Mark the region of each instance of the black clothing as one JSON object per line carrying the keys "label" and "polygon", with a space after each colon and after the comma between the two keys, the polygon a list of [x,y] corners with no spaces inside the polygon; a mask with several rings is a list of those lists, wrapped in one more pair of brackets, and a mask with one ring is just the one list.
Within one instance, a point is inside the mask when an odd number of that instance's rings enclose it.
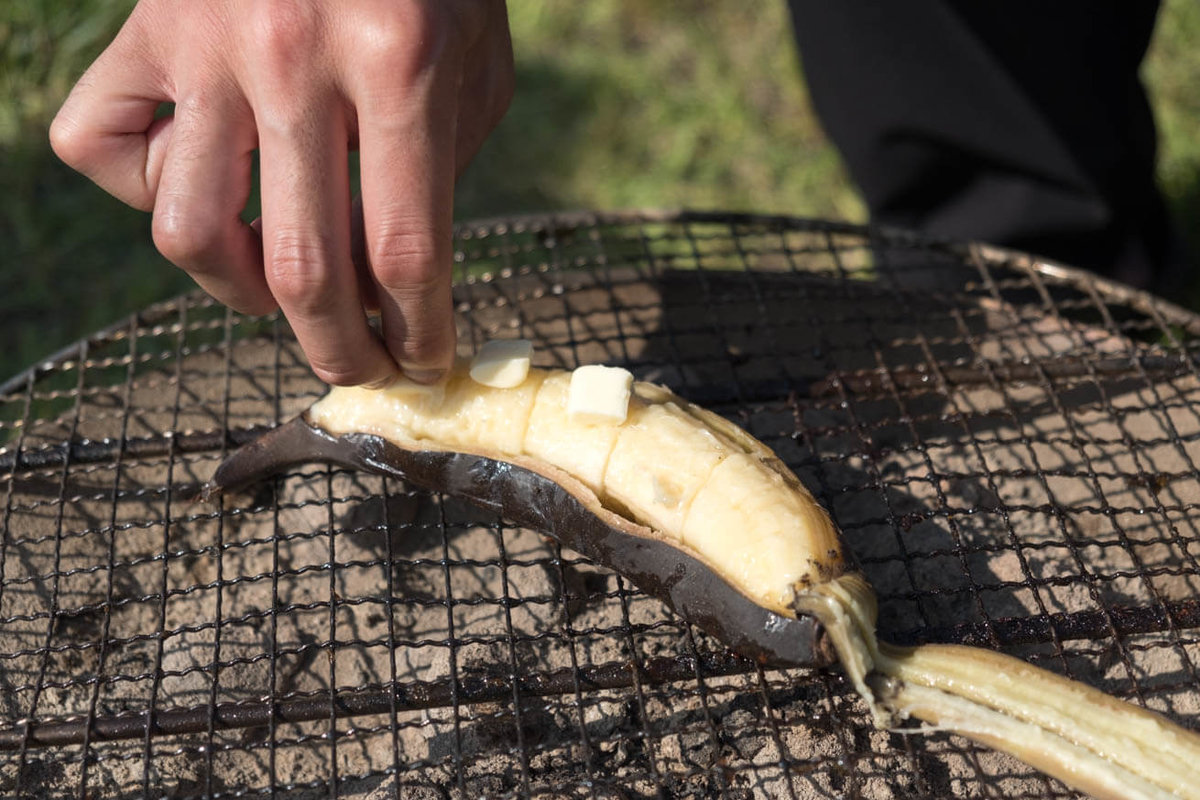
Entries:
{"label": "black clothing", "polygon": [[1110,275],[1137,286],[1162,289],[1179,276],[1181,261],[1154,178],[1155,126],[1138,70],[1152,34],[1158,3],[1109,0],[900,0],[790,0],[794,29],[815,108],[863,194],[874,221],[961,239],[976,239],[1021,249]]}

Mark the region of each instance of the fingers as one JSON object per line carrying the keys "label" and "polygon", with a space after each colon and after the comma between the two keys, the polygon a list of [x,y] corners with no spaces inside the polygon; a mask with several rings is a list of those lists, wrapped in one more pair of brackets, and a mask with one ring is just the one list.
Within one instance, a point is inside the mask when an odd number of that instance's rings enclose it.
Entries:
{"label": "fingers", "polygon": [[[262,313],[278,302],[318,375],[332,383],[375,383],[389,379],[400,365],[417,380],[430,380],[452,363],[455,335],[451,310],[451,228],[454,179],[504,112],[511,94],[512,67],[503,0],[433,3],[416,0],[357,0],[345,3],[303,3],[232,0],[201,4],[141,0],[120,35],[77,85],[51,129],[52,144],[63,159],[131,206],[154,211],[153,235],[160,250],[217,298],[243,312]],[[352,242],[346,155],[355,140],[362,152],[363,236]],[[250,190],[250,160],[254,147],[260,148],[263,223],[247,226],[239,220]],[[383,322],[383,341],[368,327],[363,304],[378,304]],[[176,115],[155,121],[158,105],[175,98]],[[352,265],[352,253],[369,266],[361,275]]]}
{"label": "fingers", "polygon": [[259,121],[263,220],[262,229],[266,281],[318,377],[331,384],[348,385],[360,384],[379,385],[394,377],[397,367],[367,323],[350,257],[350,206],[345,115],[328,109],[341,107],[337,98],[317,103],[310,100]]}
{"label": "fingers", "polygon": [[451,293],[451,245],[455,164],[458,72],[450,58],[421,74],[400,93],[361,90],[353,96],[358,110],[358,119],[365,249],[377,296],[387,348],[407,376],[419,381],[435,381],[453,362],[455,339]]}
{"label": "fingers", "polygon": [[50,137],[52,148],[64,162],[86,175],[108,192],[129,205],[148,211],[153,207],[159,174],[170,133],[171,119],[154,120],[159,104],[170,99],[164,84],[162,67],[146,49],[134,46],[128,24],[78,82],[51,124]]}
{"label": "fingers", "polygon": [[178,102],[169,147],[163,163],[154,206],[152,231],[155,245],[166,258],[189,273],[194,280],[214,298],[243,313],[262,314],[274,309],[276,304],[264,276],[260,235],[239,217],[251,192],[252,154],[257,142],[249,107],[231,92],[203,98],[191,98]]}

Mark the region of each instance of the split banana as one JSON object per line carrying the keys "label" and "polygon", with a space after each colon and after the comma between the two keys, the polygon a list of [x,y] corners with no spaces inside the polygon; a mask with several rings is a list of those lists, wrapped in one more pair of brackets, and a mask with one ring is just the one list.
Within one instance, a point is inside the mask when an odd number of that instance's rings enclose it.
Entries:
{"label": "split banana", "polygon": [[930,645],[902,649],[876,640],[875,596],[863,576],[848,566],[835,525],[813,497],[770,449],[730,422],[653,384],[635,382],[622,402],[589,396],[578,414],[571,399],[572,373],[530,368],[520,383],[502,388],[475,381],[463,362],[440,384],[429,388],[401,379],[388,389],[335,388],[299,418],[236,452],[219,468],[211,484],[213,491],[234,488],[289,464],[321,459],[397,475],[492,506],[519,523],[540,529],[615,569],[745,655],[781,664],[820,664],[834,652],[882,728],[913,718],[1007,752],[1097,798],[1200,798],[1200,737],[1162,717],[1011,657],[975,648]]}

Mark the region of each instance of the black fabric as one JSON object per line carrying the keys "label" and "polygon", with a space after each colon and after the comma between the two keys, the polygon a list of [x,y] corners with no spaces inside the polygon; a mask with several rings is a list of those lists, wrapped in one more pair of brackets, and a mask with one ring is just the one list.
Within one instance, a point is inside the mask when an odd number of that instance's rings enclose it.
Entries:
{"label": "black fabric", "polygon": [[867,201],[873,221],[961,239],[977,239],[1022,249],[1102,272],[1141,287],[1163,288],[1179,279],[1182,266],[1154,180],[1155,127],[1138,70],[1152,34],[1158,3],[1109,0],[1056,0],[1050,3],[1025,0],[905,0],[899,3],[870,0],[789,0],[796,37],[815,108]]}

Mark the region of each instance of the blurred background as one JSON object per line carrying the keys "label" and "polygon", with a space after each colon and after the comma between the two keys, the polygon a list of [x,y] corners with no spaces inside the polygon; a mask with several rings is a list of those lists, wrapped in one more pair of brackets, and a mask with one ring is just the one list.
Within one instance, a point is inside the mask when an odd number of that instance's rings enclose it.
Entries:
{"label": "blurred background", "polygon": [[[864,209],[809,106],[783,0],[725,3],[655,0],[508,0],[519,87],[510,113],[459,184],[456,213],[459,220],[532,211],[587,208],[680,207],[749,210],[865,221]],[[47,126],[75,80],[118,30],[134,0],[11,0],[0,5],[0,343],[0,380],[8,377],[61,347],[146,305],[192,288],[191,279],[158,257],[151,244],[149,216],[125,207],[58,162],[47,145]],[[1196,260],[1200,264],[1200,22],[1200,2],[1165,0],[1144,73],[1160,124],[1160,183]],[[1176,301],[1200,310],[1199,279]]]}

